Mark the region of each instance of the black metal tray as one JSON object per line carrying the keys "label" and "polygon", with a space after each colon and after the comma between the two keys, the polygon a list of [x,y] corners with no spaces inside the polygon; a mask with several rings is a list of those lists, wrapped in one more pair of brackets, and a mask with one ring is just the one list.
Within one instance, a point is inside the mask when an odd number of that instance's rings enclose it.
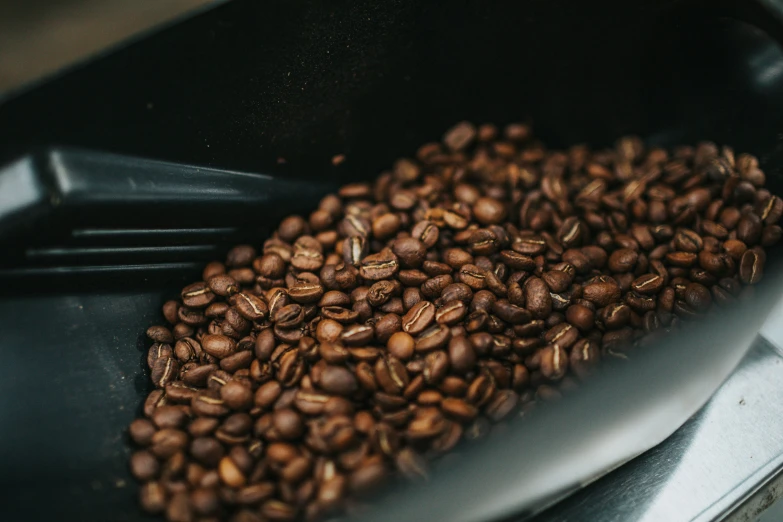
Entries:
{"label": "black metal tray", "polygon": [[[124,431],[149,388],[143,357],[145,327],[160,320],[159,305],[200,272],[198,266],[237,242],[260,241],[282,215],[311,208],[319,196],[343,181],[371,177],[460,119],[504,123],[528,118],[551,147],[583,142],[600,147],[631,131],[655,144],[666,145],[710,139],[759,156],[773,191],[782,193],[783,52],[777,5],[770,1],[706,3],[670,0],[571,2],[341,2],[237,0],[221,5],[0,102],[0,282],[0,492],[1,520],[142,520],[126,463],[130,451]],[[409,519],[474,520],[529,513],[660,441],[703,403],[741,357],[781,284],[771,253],[769,277],[755,304],[661,347],[652,357],[641,357],[574,399],[532,418],[522,431],[469,454],[443,478],[381,510],[380,518],[405,514]],[[614,447],[602,452],[600,442],[611,429]],[[340,167],[330,163],[335,154],[347,155]],[[489,468],[481,452],[496,453]]]}

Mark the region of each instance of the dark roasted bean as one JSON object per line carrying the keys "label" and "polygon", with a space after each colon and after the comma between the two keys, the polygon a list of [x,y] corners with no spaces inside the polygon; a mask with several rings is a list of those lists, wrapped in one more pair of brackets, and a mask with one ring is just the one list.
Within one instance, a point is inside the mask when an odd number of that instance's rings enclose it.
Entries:
{"label": "dark roasted bean", "polygon": [[757,284],[761,279],[763,273],[764,263],[764,258],[755,249],[751,249],[744,252],[739,263],[739,277],[744,284]]}

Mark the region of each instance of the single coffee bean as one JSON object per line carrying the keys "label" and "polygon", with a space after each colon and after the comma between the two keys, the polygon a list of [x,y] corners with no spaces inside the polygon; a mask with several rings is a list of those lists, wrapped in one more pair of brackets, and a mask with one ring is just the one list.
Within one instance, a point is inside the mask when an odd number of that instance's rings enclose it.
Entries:
{"label": "single coffee bean", "polygon": [[480,197],[473,206],[473,213],[477,221],[483,225],[499,224],[506,218],[506,210],[505,206],[502,202],[492,198],[486,197]]}
{"label": "single coffee bean", "polygon": [[154,385],[159,388],[163,388],[164,387],[175,379],[176,379],[179,369],[179,363],[172,357],[161,357],[156,359],[151,369],[151,379]]}
{"label": "single coffee bean", "polygon": [[265,302],[255,295],[244,292],[239,292],[232,298],[235,306],[240,315],[249,321],[257,321],[263,319],[268,313],[268,308]]}
{"label": "single coffee bean", "polygon": [[139,493],[139,500],[142,507],[146,512],[154,514],[160,513],[166,509],[167,501],[167,494],[162,484],[156,481],[151,481],[142,486]]}
{"label": "single coffee bean", "polygon": [[231,267],[242,267],[250,265],[252,261],[256,256],[256,251],[251,245],[238,245],[227,252],[226,261],[226,266]]}
{"label": "single coffee bean", "polygon": [[760,218],[753,213],[749,213],[740,218],[736,230],[738,239],[750,247],[755,246],[761,238],[762,231],[763,227]]}
{"label": "single coffee bean", "polygon": [[237,348],[234,340],[223,335],[204,335],[201,340],[201,346],[206,353],[218,359],[224,358],[235,353]]}
{"label": "single coffee bean", "polygon": [[573,281],[573,276],[567,272],[558,270],[551,270],[553,271],[544,272],[541,277],[553,293],[558,293],[566,291]]}
{"label": "single coffee bean", "polygon": [[152,480],[157,477],[160,469],[160,465],[154,456],[149,451],[137,451],[131,456],[130,463],[131,473],[137,480],[145,482]]}
{"label": "single coffee bean", "polygon": [[532,314],[534,318],[545,318],[552,312],[552,301],[549,289],[544,281],[537,277],[531,277],[525,283],[524,289],[525,291],[525,300],[527,304],[527,308]]}
{"label": "single coffee bean", "polygon": [[477,131],[475,127],[469,122],[461,122],[457,124],[444,134],[443,139],[444,144],[452,151],[459,151],[470,145],[476,137]]}
{"label": "single coffee bean", "polygon": [[540,368],[542,373],[547,379],[558,380],[564,376],[567,369],[568,361],[568,356],[564,348],[555,343],[542,349],[540,353]]}
{"label": "single coffee bean", "polygon": [[166,459],[172,456],[176,453],[183,450],[188,445],[188,436],[185,432],[175,429],[168,428],[159,430],[152,436],[150,449],[151,453],[160,459]]}
{"label": "single coffee bean", "polygon": [[161,359],[172,358],[175,354],[170,344],[158,343],[157,342],[151,346],[147,354],[147,364],[150,369],[154,367],[157,360]]}
{"label": "single coffee bean", "polygon": [[579,334],[577,328],[568,323],[561,323],[548,330],[544,335],[544,341],[549,344],[558,345],[564,349],[568,349],[577,341]]}
{"label": "single coffee bean", "polygon": [[387,343],[387,348],[390,354],[403,361],[406,361],[412,357],[414,352],[415,342],[414,338],[406,332],[397,332],[390,337]]}
{"label": "single coffee bean", "polygon": [[224,401],[225,405],[234,410],[242,410],[249,409],[253,403],[253,392],[249,387],[235,380],[227,382],[220,390],[220,398]]}
{"label": "single coffee bean", "polygon": [[171,405],[165,405],[157,408],[151,417],[153,422],[159,429],[172,428],[181,428],[188,419],[188,414],[179,407]]}
{"label": "single coffee bean", "polygon": [[492,308],[493,313],[506,322],[513,325],[516,324],[523,324],[532,320],[531,312],[524,308],[512,304],[505,300],[504,298],[493,303]]}
{"label": "single coffee bean", "polygon": [[582,339],[573,346],[570,353],[569,362],[569,366],[576,374],[582,380],[586,379],[592,372],[595,365],[599,361],[600,353],[598,347],[594,342],[586,339]]}
{"label": "single coffee bean", "polygon": [[583,298],[593,303],[597,306],[602,307],[619,300],[621,292],[619,287],[614,282],[596,282],[583,286]]}
{"label": "single coffee bean", "polygon": [[404,331],[412,335],[417,335],[422,332],[434,321],[436,310],[434,305],[428,301],[421,301],[409,310],[402,318],[402,327]]}
{"label": "single coffee bean", "polygon": [[448,327],[444,325],[434,325],[423,332],[415,339],[415,351],[420,352],[428,352],[443,347],[448,342],[450,335],[450,331]]}
{"label": "single coffee bean", "polygon": [[739,276],[741,281],[745,284],[757,284],[761,279],[763,273],[764,261],[762,256],[754,249],[751,249],[744,252],[739,263]]}
{"label": "single coffee bean", "polygon": [[414,237],[397,239],[394,243],[392,249],[393,253],[397,256],[403,266],[407,268],[418,268],[426,258],[427,248],[422,241]]}
{"label": "single coffee bean", "polygon": [[445,324],[450,326],[459,323],[467,315],[468,307],[463,301],[456,300],[444,303],[436,312],[434,317],[438,323]]}
{"label": "single coffee bean", "polygon": [[581,331],[586,332],[593,328],[595,317],[594,311],[583,305],[579,304],[575,304],[569,306],[566,310],[566,320]]}
{"label": "single coffee bean", "polygon": [[165,302],[162,308],[162,312],[166,320],[171,324],[175,324],[179,321],[178,314],[178,309],[180,308],[180,304],[177,301],[172,300]]}
{"label": "single coffee bean", "polygon": [[291,300],[301,304],[308,304],[316,302],[324,295],[324,288],[320,282],[298,281],[294,286],[289,289],[288,294]]}
{"label": "single coffee bean", "polygon": [[535,260],[530,256],[511,250],[505,250],[500,253],[500,258],[503,263],[515,270],[523,270],[527,271],[534,270],[536,266]]}
{"label": "single coffee bean", "polygon": [[657,294],[663,287],[665,283],[664,279],[660,276],[656,274],[646,274],[637,278],[631,284],[631,288],[637,293],[649,295]]}
{"label": "single coffee bean", "polygon": [[465,264],[460,267],[458,275],[459,281],[473,290],[480,290],[486,286],[486,276],[483,270],[472,264]]}
{"label": "single coffee bean", "polygon": [[339,395],[351,395],[358,387],[355,376],[346,368],[338,366],[326,365],[321,375],[318,384],[324,391]]}
{"label": "single coffee bean", "polygon": [[153,436],[156,431],[156,427],[149,420],[140,418],[133,421],[129,428],[129,434],[131,438],[137,445],[145,447],[149,445]]}
{"label": "single coffee bean", "polygon": [[[393,296],[399,294],[399,287],[390,281],[384,280],[375,283],[368,289],[366,300],[374,307],[378,307],[389,301]],[[334,303],[330,306],[347,306],[347,304],[341,303]]]}
{"label": "single coffee bean", "polygon": [[426,248],[431,248],[438,242],[439,236],[439,229],[435,224],[430,221],[424,220],[425,221],[420,221],[411,229],[411,237],[415,238],[422,242]]}
{"label": "single coffee bean", "polygon": [[174,338],[170,330],[163,326],[153,326],[147,329],[146,335],[150,339],[155,343],[162,344],[169,344],[174,342]]}
{"label": "single coffee bean", "polygon": [[184,305],[191,308],[204,308],[214,300],[216,296],[205,282],[197,282],[186,287],[182,290],[181,297]]}
{"label": "single coffee bean", "polygon": [[501,390],[497,392],[486,406],[484,412],[491,421],[498,422],[508,416],[517,406],[519,398],[518,394],[512,390]]}
{"label": "single coffee bean", "polygon": [[631,318],[632,309],[629,306],[620,302],[612,303],[600,310],[598,314],[598,324],[604,329],[609,330],[620,329],[627,325]]}
{"label": "single coffee bean", "polygon": [[766,225],[774,225],[778,223],[783,215],[783,199],[773,195],[762,205],[758,205],[757,213]]}
{"label": "single coffee bean", "polygon": [[388,279],[399,271],[399,264],[396,256],[389,249],[385,249],[377,254],[373,254],[368,256],[363,259],[359,272],[364,279],[374,281],[384,279]]}
{"label": "single coffee bean", "polygon": [[697,312],[705,312],[709,309],[712,299],[709,290],[703,285],[696,283],[689,283],[685,290],[685,302]]}
{"label": "single coffee bean", "polygon": [[674,238],[674,246],[677,250],[685,252],[697,253],[703,248],[703,242],[701,237],[695,232],[689,229],[682,228],[678,231]]}

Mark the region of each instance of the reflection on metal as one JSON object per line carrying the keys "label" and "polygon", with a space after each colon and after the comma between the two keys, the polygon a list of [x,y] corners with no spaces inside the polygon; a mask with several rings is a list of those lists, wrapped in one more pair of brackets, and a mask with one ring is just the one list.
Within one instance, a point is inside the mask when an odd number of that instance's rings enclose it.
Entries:
{"label": "reflection on metal", "polygon": [[772,345],[760,338],[735,372],[704,408],[675,433],[661,444],[533,519],[537,522],[551,522],[565,520],[637,521],[696,521],[703,522],[723,519],[776,475],[783,467],[783,359]]}

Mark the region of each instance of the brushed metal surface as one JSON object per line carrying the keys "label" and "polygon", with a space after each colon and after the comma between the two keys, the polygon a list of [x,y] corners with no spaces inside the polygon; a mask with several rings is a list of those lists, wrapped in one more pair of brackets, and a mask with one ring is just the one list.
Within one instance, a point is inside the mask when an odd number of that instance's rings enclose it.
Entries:
{"label": "brushed metal surface", "polygon": [[[694,521],[703,522],[725,519],[744,501],[777,475],[783,468],[783,359],[775,345],[760,337],[737,369],[703,408],[669,438],[659,445],[534,518],[534,522],[550,522],[568,520],[635,521]],[[775,314],[763,329],[764,333],[780,329],[779,315]]]}

